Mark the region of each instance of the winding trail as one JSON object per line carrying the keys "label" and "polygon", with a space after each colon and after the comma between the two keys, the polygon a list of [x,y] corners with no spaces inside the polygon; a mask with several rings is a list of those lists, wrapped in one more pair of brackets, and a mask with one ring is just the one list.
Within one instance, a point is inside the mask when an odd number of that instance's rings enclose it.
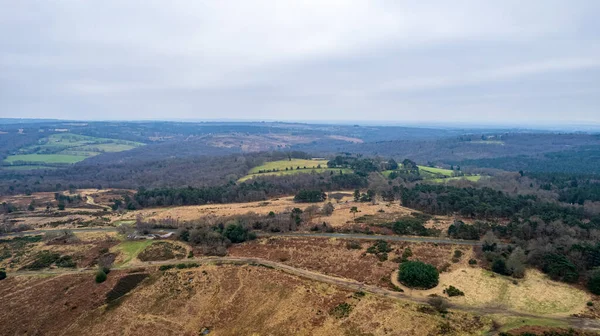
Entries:
{"label": "winding trail", "polygon": [[[114,268],[115,270],[176,264],[176,263],[218,264],[251,265],[267,267],[300,277],[357,291],[362,291],[377,295],[423,304],[428,303],[426,298],[413,297],[403,293],[393,291],[373,285],[369,285],[355,280],[336,277],[298,268],[284,264],[259,258],[225,257],[205,257],[201,258],[194,258],[178,261],[173,260],[152,262],[141,262]],[[564,323],[574,328],[600,331],[600,320],[582,318],[541,315],[526,313],[496,306],[470,306],[450,303],[450,308],[457,310],[483,315],[503,315],[511,317],[534,318]],[[54,270],[32,271],[21,271],[9,273],[9,276],[67,275],[71,274],[94,273],[96,269],[82,269],[74,270],[56,269]]]}

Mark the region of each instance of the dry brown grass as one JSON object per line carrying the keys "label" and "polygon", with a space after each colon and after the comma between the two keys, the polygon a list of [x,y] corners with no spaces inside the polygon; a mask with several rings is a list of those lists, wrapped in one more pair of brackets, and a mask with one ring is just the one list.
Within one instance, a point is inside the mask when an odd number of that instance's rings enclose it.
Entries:
{"label": "dry brown grass", "polygon": [[[463,313],[450,313],[444,318],[438,315],[419,312],[416,305],[370,295],[355,299],[352,292],[330,285],[307,280],[263,267],[226,265],[228,266],[204,266],[183,271],[170,271],[154,274],[110,309],[103,305],[103,298],[123,272],[110,273],[108,282],[98,285],[94,283],[91,275],[72,275],[46,279],[19,278],[5,280],[0,286],[0,295],[9,295],[11,299],[0,312],[0,323],[7,334],[83,335],[197,335],[204,328],[209,328],[213,335],[437,335],[442,324],[447,322],[462,335],[477,335],[491,327],[491,320]],[[329,313],[333,308],[344,302],[353,306],[348,317],[336,318]]]}
{"label": "dry brown grass", "polygon": [[[231,246],[228,251],[230,256],[249,257],[257,257],[287,264],[292,266],[322,273],[356,280],[369,284],[390,287],[389,276],[398,267],[398,263],[392,260],[400,257],[406,247],[410,247],[413,253],[412,259],[419,259],[430,263],[440,268],[446,264],[450,264],[453,252],[457,247],[449,245],[437,245],[426,243],[411,243],[405,242],[389,243],[393,251],[388,254],[388,261],[379,261],[375,255],[366,253],[366,249],[374,243],[374,241],[360,241],[361,249],[350,249],[346,247],[349,240],[343,239],[309,238],[269,237]],[[449,267],[460,267],[456,263]]]}
{"label": "dry brown grass", "polygon": [[[408,215],[415,210],[400,206],[398,202],[389,203],[381,202],[376,204],[353,202],[351,193],[339,192],[346,194],[339,203],[333,200],[317,203],[297,203],[293,201],[294,196],[282,197],[265,201],[242,203],[218,204],[147,209],[129,212],[119,218],[119,220],[134,220],[138,214],[147,220],[153,219],[157,220],[168,219],[183,221],[191,221],[209,215],[223,217],[245,214],[249,212],[265,215],[272,211],[276,213],[286,212],[296,207],[304,210],[308,207],[314,205],[321,207],[326,203],[331,201],[335,208],[331,216],[316,215],[311,222],[316,225],[325,222],[334,227],[342,227],[354,224],[354,219],[363,216],[374,216],[380,221],[391,221],[399,217]],[[355,217],[349,210],[355,205],[359,211]]]}

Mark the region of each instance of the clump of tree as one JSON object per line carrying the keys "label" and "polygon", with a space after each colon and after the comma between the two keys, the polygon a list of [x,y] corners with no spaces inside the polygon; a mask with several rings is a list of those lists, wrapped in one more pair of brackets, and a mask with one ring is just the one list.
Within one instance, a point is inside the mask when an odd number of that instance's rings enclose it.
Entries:
{"label": "clump of tree", "polygon": [[401,235],[407,235],[430,236],[435,236],[439,235],[439,230],[425,228],[424,224],[429,220],[429,216],[403,216],[391,225],[389,224],[385,226],[390,226],[395,233]]}
{"label": "clump of tree", "polygon": [[295,195],[294,200],[296,202],[305,203],[309,203],[324,202],[327,197],[326,193],[322,191],[318,190],[301,190]]}
{"label": "clump of tree", "polygon": [[224,223],[219,223],[215,225],[209,226],[204,223],[198,223],[180,228],[177,233],[177,237],[181,240],[187,242],[201,250],[204,255],[215,255],[222,256],[227,254],[227,248],[233,243],[241,243],[250,240],[256,239],[256,235],[247,227],[239,222],[233,221],[229,221]]}
{"label": "clump of tree", "polygon": [[420,261],[408,261],[400,264],[398,278],[400,282],[408,287],[420,289],[429,289],[437,286],[439,282],[439,272],[433,265],[427,264]]}
{"label": "clump of tree", "polygon": [[0,269],[0,280],[2,280],[6,278],[7,276],[6,271],[4,269]]}

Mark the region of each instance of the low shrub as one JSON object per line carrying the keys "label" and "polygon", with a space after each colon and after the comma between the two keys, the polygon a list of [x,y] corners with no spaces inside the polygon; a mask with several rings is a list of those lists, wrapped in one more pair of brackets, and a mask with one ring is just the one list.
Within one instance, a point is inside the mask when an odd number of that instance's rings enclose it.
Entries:
{"label": "low shrub", "polygon": [[101,283],[107,280],[107,274],[101,270],[100,270],[96,273],[95,278],[95,282],[97,283]]}
{"label": "low shrub", "polygon": [[0,280],[2,280],[6,278],[7,276],[5,270],[0,270]]}
{"label": "low shrub", "polygon": [[443,292],[449,296],[449,297],[460,296],[464,296],[464,292],[463,292],[457,288],[451,285],[446,289],[445,288]]}
{"label": "low shrub", "polygon": [[346,243],[346,248],[349,249],[361,249],[361,246],[359,242],[354,241],[350,241]]}
{"label": "low shrub", "polygon": [[338,305],[331,310],[330,314],[336,318],[341,318],[348,317],[353,308],[352,305],[349,304],[345,302]]}
{"label": "low shrub", "polygon": [[475,265],[477,264],[477,260],[475,259],[471,259],[468,261],[469,265]]}
{"label": "low shrub", "polygon": [[429,305],[439,312],[442,313],[446,313],[449,306],[449,304],[447,300],[441,297],[436,295],[437,296],[431,296],[428,300]]}

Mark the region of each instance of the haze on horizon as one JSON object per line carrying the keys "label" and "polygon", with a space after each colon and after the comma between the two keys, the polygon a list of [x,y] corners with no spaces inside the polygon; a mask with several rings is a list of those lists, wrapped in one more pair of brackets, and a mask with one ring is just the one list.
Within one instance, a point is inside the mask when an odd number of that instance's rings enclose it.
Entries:
{"label": "haze on horizon", "polygon": [[302,120],[431,123],[437,122],[503,124],[575,124],[600,123],[600,2],[592,0],[567,1],[547,0],[482,2],[478,1],[334,1],[132,1],[128,0],[84,1],[22,1],[0,0],[0,105],[0,117],[105,120],[167,119]]}

